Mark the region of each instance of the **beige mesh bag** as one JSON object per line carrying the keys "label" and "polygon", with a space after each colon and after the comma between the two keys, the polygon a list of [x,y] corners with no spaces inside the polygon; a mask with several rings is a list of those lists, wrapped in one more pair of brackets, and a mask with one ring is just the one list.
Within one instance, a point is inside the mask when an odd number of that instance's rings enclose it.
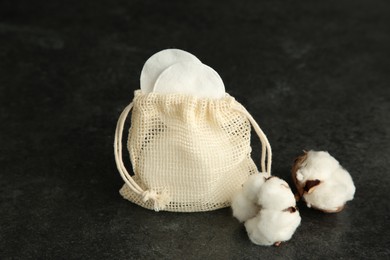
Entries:
{"label": "beige mesh bag", "polygon": [[[249,175],[257,173],[257,169],[251,157],[250,135],[251,123],[262,143],[261,170],[270,174],[271,166],[271,148],[265,135],[252,117],[241,104],[227,93],[224,98],[216,100],[179,94],[162,94],[154,93],[144,94],[137,89],[133,102],[125,108],[119,118],[116,129],[114,149],[117,167],[125,183],[119,193],[126,199],[148,209],[182,212],[208,211],[230,206],[231,197],[239,189]],[[134,175],[130,175],[123,164],[122,155],[122,134],[126,117],[132,109],[131,124],[127,144],[133,169]]]}

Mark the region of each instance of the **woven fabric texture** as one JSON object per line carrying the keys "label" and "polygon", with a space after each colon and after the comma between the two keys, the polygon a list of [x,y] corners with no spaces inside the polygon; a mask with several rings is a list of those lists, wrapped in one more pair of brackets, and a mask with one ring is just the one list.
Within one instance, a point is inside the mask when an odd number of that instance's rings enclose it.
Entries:
{"label": "woven fabric texture", "polygon": [[[177,94],[160,94],[154,93],[144,94],[138,90],[135,94],[127,146],[129,151],[134,174],[131,179],[145,192],[140,192],[132,188],[126,183],[120,190],[121,195],[132,202],[149,209],[182,212],[208,211],[229,206],[233,194],[239,190],[249,175],[257,173],[257,168],[252,159],[250,142],[251,126],[246,116],[238,111],[242,106],[234,98],[227,94],[224,98],[216,100],[210,99],[202,99],[190,96]],[[149,194],[159,197],[161,201],[158,206],[149,199]]]}

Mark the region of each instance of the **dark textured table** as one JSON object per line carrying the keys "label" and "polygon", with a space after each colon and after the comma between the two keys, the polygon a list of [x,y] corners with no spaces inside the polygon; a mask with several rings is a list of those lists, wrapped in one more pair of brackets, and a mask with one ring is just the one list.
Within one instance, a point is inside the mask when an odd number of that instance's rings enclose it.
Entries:
{"label": "dark textured table", "polygon": [[[390,165],[390,54],[390,3],[384,0],[357,1],[194,1],[187,3],[182,1],[25,1],[5,0],[0,2],[0,167],[0,259],[278,259],[390,259],[390,223],[389,169]],[[357,188],[355,199],[339,214],[325,214],[309,209],[299,203],[302,223],[292,239],[278,248],[256,246],[250,242],[243,226],[231,216],[230,209],[199,213],[174,213],[149,211],[123,200],[118,193],[122,181],[116,169],[113,154],[114,129],[120,112],[133,99],[133,91],[139,88],[139,74],[145,60],[159,50],[172,47],[187,50],[215,69],[223,78],[227,91],[246,107],[263,128],[271,143],[274,155],[273,174],[291,181],[289,172],[293,159],[304,149],[329,150],[351,174]],[[254,137],[252,157],[258,161],[260,154],[260,142]]]}

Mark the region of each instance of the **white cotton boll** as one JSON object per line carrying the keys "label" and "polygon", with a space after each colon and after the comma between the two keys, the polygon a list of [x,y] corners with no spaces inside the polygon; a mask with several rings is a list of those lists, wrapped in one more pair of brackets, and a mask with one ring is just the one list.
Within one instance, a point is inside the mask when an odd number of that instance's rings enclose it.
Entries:
{"label": "white cotton boll", "polygon": [[258,212],[261,208],[256,204],[249,200],[242,191],[240,191],[233,197],[231,207],[233,212],[233,216],[239,220],[241,222],[243,222],[249,219],[255,217]]}
{"label": "white cotton boll", "polygon": [[259,245],[263,245],[267,246],[272,245],[278,245],[282,242],[290,239],[301,222],[301,218],[297,210],[291,212],[287,210],[283,211],[274,210],[262,209],[257,216],[245,222],[245,226],[249,237],[252,242]]}
{"label": "white cotton boll", "polygon": [[326,212],[337,212],[343,209],[343,207],[347,199],[346,197],[345,188],[343,185],[336,184],[331,181],[323,183],[316,188],[313,192],[309,193],[304,193],[303,197],[308,207],[312,207]]}
{"label": "white cotton boll", "polygon": [[250,218],[254,217],[258,212],[261,208],[257,204],[258,193],[261,185],[265,182],[265,174],[260,173],[258,174],[254,174],[248,177],[247,181],[243,185],[242,189],[233,196],[231,205],[233,212],[233,216],[237,218],[241,222],[243,222]]}
{"label": "white cotton boll", "polygon": [[282,210],[295,205],[295,198],[288,184],[283,180],[273,176],[265,181],[263,185],[260,188],[258,195],[258,203],[261,207],[265,209],[269,209]]}
{"label": "white cotton boll", "polygon": [[349,174],[347,170],[340,166],[340,168],[333,172],[332,178],[333,178],[335,182],[342,185],[344,189],[345,200],[348,201],[352,200],[354,197],[354,196],[356,189],[353,182],[351,175]]}
{"label": "white cotton boll", "polygon": [[243,184],[243,188],[242,189],[243,193],[247,196],[248,199],[255,203],[256,202],[257,202],[258,197],[258,193],[260,189],[260,187],[264,184],[266,176],[264,173],[257,173],[259,174],[254,174],[248,177],[247,181]]}
{"label": "white cotton boll", "polygon": [[[244,184],[245,188],[241,194],[243,199],[248,198],[245,194],[249,194],[253,196],[259,207],[257,215],[255,217],[249,218],[249,214],[240,220],[248,219],[245,223],[245,227],[252,242],[258,245],[279,245],[282,241],[286,241],[290,239],[301,222],[301,218],[298,211],[295,206],[295,198],[288,184],[283,180],[273,176],[268,178],[260,177],[253,177]],[[250,213],[253,214],[254,210]]]}
{"label": "white cotton boll", "polygon": [[351,178],[347,171],[341,168],[332,173],[335,176],[339,175],[338,178],[333,178],[323,182],[314,189],[310,193],[306,192],[303,195],[305,202],[311,207],[321,210],[325,212],[338,212],[342,210],[346,202],[352,200],[354,196],[355,191],[355,187]]}
{"label": "white cotton boll", "polygon": [[324,180],[330,177],[332,172],[340,167],[339,162],[334,158],[327,152],[321,151],[308,151],[307,154],[307,158],[303,165],[303,167],[299,170],[297,175],[297,179],[302,182],[313,179],[317,179]]}
{"label": "white cotton boll", "polygon": [[303,197],[308,207],[312,207],[327,212],[338,212],[342,210],[346,202],[353,199],[355,191],[355,187],[352,179],[350,175],[339,163],[339,162],[328,153],[324,152],[310,151],[297,158],[292,170],[292,175],[298,191],[299,195]]}

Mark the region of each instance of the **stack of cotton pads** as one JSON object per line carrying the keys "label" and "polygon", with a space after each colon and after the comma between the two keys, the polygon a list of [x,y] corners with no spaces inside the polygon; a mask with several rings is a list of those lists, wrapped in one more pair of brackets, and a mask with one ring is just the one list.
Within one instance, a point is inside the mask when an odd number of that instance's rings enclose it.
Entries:
{"label": "stack of cotton pads", "polygon": [[177,93],[195,96],[201,98],[207,98],[218,99],[225,96],[225,89],[223,81],[216,71],[204,64],[195,56],[185,51],[177,49],[165,49],[151,56],[145,63],[141,73],[140,80],[141,90],[145,95],[152,92],[166,94],[172,94]]}

